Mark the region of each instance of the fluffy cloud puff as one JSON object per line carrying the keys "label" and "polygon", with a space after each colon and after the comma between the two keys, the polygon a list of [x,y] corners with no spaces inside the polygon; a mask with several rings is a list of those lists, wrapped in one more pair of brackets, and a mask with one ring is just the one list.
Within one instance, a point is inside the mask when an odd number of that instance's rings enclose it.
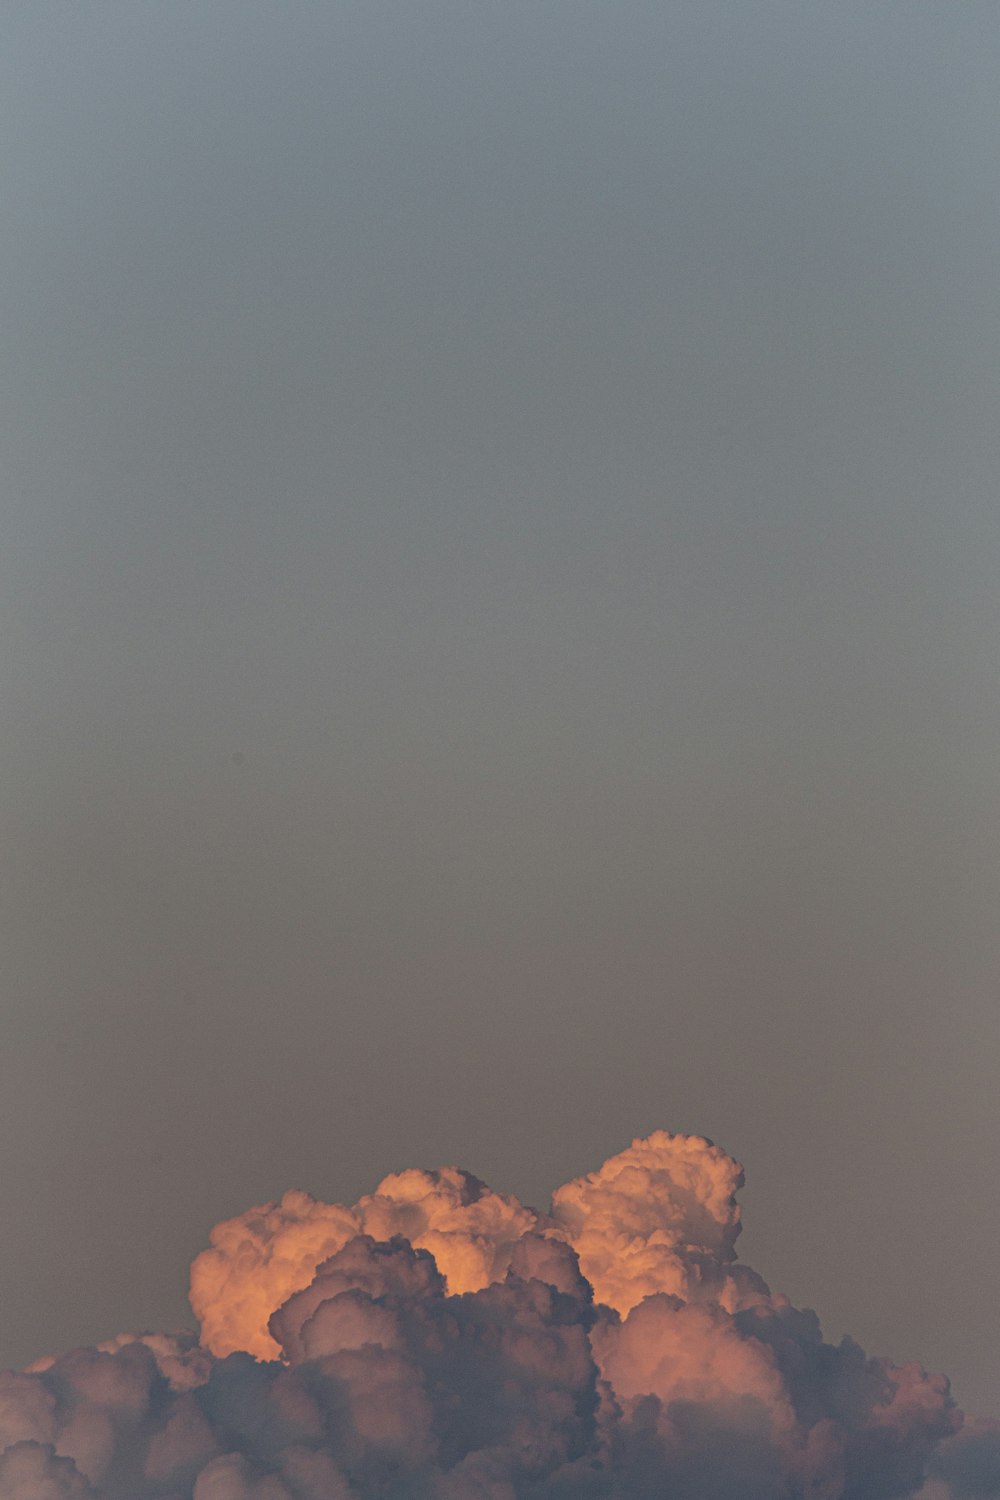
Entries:
{"label": "fluffy cloud puff", "polygon": [[956,1436],[961,1422],[943,1378],[867,1356],[852,1341],[828,1345],[813,1314],[797,1310],[735,1259],[742,1168],[709,1141],[659,1132],[555,1193],[549,1214],[538,1213],[456,1169],[399,1172],[354,1206],[327,1205],[299,1192],[220,1225],[192,1269],[192,1300],[202,1334],[126,1336],[0,1377],[0,1500],[520,1500],[890,1500],[921,1492],[924,1500],[965,1500],[998,1493],[996,1431]]}
{"label": "fluffy cloud puff", "polygon": [[920,1500],[1000,1500],[1000,1420],[979,1420],[966,1423],[956,1437],[938,1447],[933,1456],[930,1466],[931,1476]]}
{"label": "fluffy cloud puff", "polygon": [[210,1235],[211,1247],[196,1258],[191,1269],[190,1299],[206,1346],[219,1355],[245,1349],[263,1359],[276,1357],[277,1348],[266,1327],[271,1313],[294,1292],[308,1285],[318,1265],[361,1232],[383,1241],[402,1234],[416,1247],[431,1251],[452,1292],[476,1291],[505,1274],[513,1245],[540,1217],[513,1198],[495,1193],[470,1173],[450,1167],[435,1171],[409,1170],[387,1176],[374,1192],[351,1207],[323,1203],[296,1189],[277,1202],[262,1206],[216,1226]]}
{"label": "fluffy cloud puff", "polygon": [[275,1358],[278,1349],[267,1328],[270,1313],[293,1293],[308,1285],[320,1263],[360,1232],[385,1241],[398,1234],[432,1253],[451,1293],[476,1291],[505,1277],[515,1243],[534,1227],[573,1246],[598,1300],[624,1314],[651,1292],[669,1292],[689,1300],[708,1299],[735,1310],[767,1296],[766,1284],[751,1269],[733,1264],[741,1214],[734,1195],[743,1183],[743,1167],[708,1140],[659,1132],[637,1141],[598,1170],[556,1189],[548,1216],[492,1190],[471,1174],[454,1168],[394,1173],[352,1207],[326,1204],[299,1190],[218,1225],[210,1234],[211,1245],[192,1264],[190,1296],[205,1345],[220,1356],[241,1348],[263,1358]]}

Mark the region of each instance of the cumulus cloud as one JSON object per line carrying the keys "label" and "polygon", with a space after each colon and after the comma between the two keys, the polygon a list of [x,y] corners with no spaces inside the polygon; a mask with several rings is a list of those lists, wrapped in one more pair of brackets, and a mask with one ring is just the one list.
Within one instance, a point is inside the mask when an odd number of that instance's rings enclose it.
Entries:
{"label": "cumulus cloud", "polygon": [[996,1429],[964,1433],[945,1378],[868,1356],[850,1340],[827,1345],[814,1314],[796,1309],[736,1260],[742,1168],[706,1139],[656,1133],[555,1192],[549,1213],[539,1213],[455,1168],[395,1173],[354,1206],[329,1205],[296,1191],[218,1226],[192,1268],[191,1296],[201,1335],[125,1335],[0,1377],[0,1500],[518,1500],[886,1500],[920,1493],[922,1500],[970,1500],[999,1494]]}
{"label": "cumulus cloud", "polygon": [[206,1346],[219,1356],[244,1349],[264,1359],[276,1357],[278,1349],[267,1328],[271,1313],[293,1293],[308,1285],[318,1265],[361,1232],[383,1241],[402,1234],[415,1247],[431,1251],[452,1292],[477,1291],[505,1273],[513,1245],[539,1218],[515,1199],[494,1192],[470,1173],[449,1167],[434,1171],[411,1169],[386,1177],[373,1192],[351,1207],[323,1203],[298,1190],[289,1191],[279,1202],[265,1205],[217,1225],[210,1235],[210,1248],[197,1257],[191,1268],[190,1298]]}
{"label": "cumulus cloud", "polygon": [[732,1265],[736,1258],[735,1241],[741,1230],[740,1211],[735,1195],[744,1182],[743,1168],[716,1145],[699,1137],[673,1136],[661,1131],[638,1141],[594,1172],[560,1187],[553,1195],[552,1216],[561,1231],[578,1252],[582,1272],[589,1279],[598,1300],[625,1315],[648,1294],[668,1292],[689,1301],[711,1300],[733,1311],[769,1296],[765,1282],[748,1268]]}
{"label": "cumulus cloud", "polygon": [[920,1500],[1000,1500],[1000,1420],[978,1420],[967,1423],[956,1437],[938,1447],[930,1464],[931,1477]]}
{"label": "cumulus cloud", "polygon": [[86,1500],[94,1494],[71,1460],[57,1457],[51,1448],[26,1439],[7,1447],[0,1456],[0,1495],[5,1500]]}

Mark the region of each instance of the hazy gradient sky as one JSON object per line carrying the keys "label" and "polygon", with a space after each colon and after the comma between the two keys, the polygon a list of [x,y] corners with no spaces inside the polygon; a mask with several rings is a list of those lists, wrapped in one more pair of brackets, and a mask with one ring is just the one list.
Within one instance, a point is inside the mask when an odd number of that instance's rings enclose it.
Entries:
{"label": "hazy gradient sky", "polygon": [[742,1253],[773,1283],[873,1349],[946,1370],[969,1409],[995,1410],[1000,901],[1000,295],[1000,21],[995,3],[570,0],[31,2],[0,17],[3,356],[0,623],[2,862],[2,1364],[133,1328],[187,1323],[186,1269],[214,1222],[295,1185],[347,1202],[396,1167],[458,1162],[530,1201],[654,1127],[707,1133],[747,1164]]}

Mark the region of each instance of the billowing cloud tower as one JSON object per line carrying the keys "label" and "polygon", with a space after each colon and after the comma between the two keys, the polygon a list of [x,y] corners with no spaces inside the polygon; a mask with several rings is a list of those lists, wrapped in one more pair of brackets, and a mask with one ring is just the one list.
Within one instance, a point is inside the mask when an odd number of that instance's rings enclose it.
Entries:
{"label": "billowing cloud tower", "polygon": [[191,1298],[201,1335],[128,1335],[0,1376],[0,1500],[526,1500],[889,1500],[925,1491],[924,1500],[960,1499],[1000,1470],[996,1430],[982,1427],[966,1439],[945,1378],[866,1356],[855,1343],[825,1344],[814,1313],[797,1310],[736,1259],[742,1168],[708,1140],[657,1132],[555,1192],[549,1212],[542,1214],[455,1168],[394,1173],[352,1207],[325,1204],[298,1190],[217,1226],[191,1271]]}

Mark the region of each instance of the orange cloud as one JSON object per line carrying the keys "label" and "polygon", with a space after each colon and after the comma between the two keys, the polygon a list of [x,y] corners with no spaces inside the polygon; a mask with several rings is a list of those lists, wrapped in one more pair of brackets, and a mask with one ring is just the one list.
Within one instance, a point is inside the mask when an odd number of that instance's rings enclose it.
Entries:
{"label": "orange cloud", "polygon": [[456,1168],[396,1172],[353,1206],[326,1204],[298,1191],[218,1225],[192,1268],[191,1295],[202,1333],[125,1335],[0,1377],[0,1500],[375,1500],[412,1493],[429,1500],[522,1500],[526,1495],[572,1496],[574,1500],[731,1500],[900,1500],[923,1490],[923,1500],[968,1500],[990,1494],[1000,1450],[993,1427],[955,1439],[961,1421],[943,1377],[869,1357],[852,1341],[826,1345],[814,1313],[797,1310],[736,1259],[742,1167],[708,1140],[657,1132],[557,1190],[545,1215]]}

